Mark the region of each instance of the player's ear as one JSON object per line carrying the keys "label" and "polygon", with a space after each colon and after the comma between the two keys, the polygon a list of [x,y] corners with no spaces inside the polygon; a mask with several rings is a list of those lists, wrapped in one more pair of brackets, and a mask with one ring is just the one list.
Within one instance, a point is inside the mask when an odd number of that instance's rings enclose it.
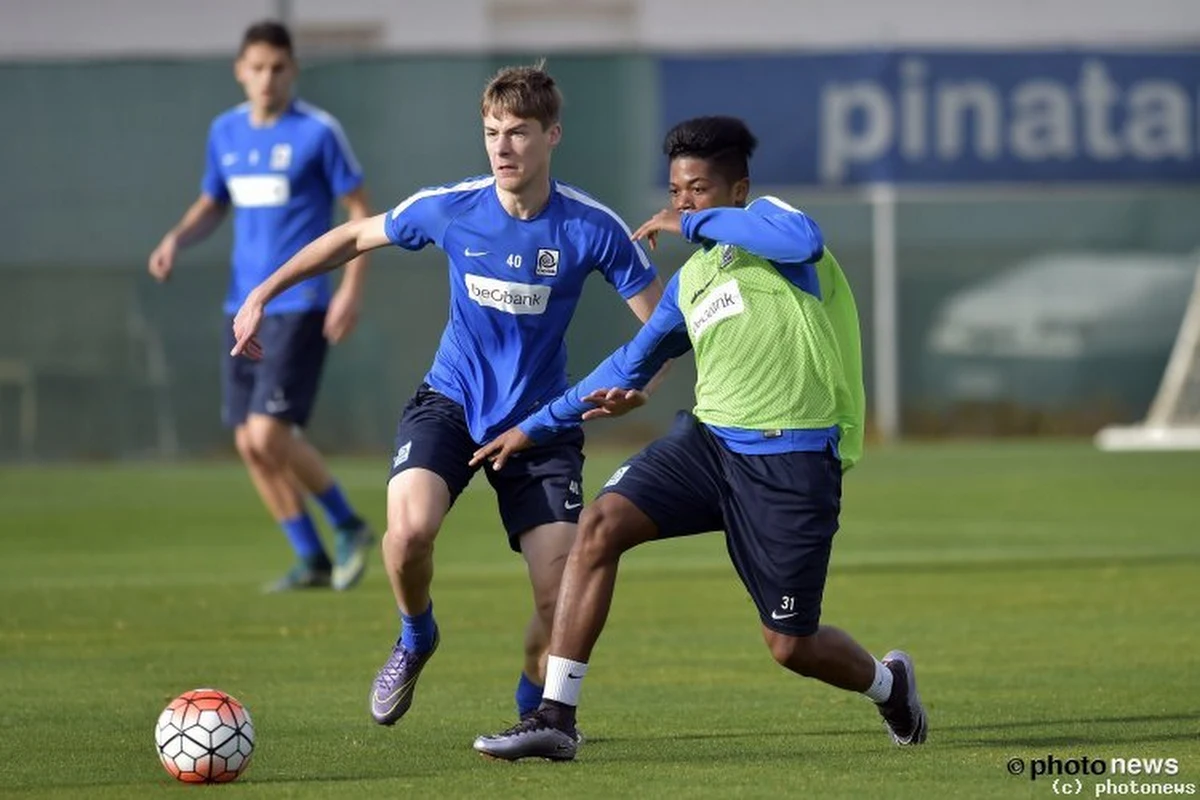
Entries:
{"label": "player's ear", "polygon": [[549,143],[551,147],[556,147],[562,139],[562,123],[556,122],[549,128],[548,133]]}
{"label": "player's ear", "polygon": [[732,193],[734,202],[736,206],[741,207],[745,206],[749,194],[750,186],[750,182],[748,177],[744,177],[735,182],[732,187]]}

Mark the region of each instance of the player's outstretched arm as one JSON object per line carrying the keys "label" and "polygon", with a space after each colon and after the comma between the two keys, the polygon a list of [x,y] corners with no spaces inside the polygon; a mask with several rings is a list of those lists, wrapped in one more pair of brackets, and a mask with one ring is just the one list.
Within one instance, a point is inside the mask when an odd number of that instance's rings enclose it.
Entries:
{"label": "player's outstretched arm", "polygon": [[474,465],[491,459],[494,469],[500,469],[508,456],[537,442],[544,441],[563,429],[576,426],[583,420],[604,416],[617,416],[645,403],[645,394],[641,391],[667,360],[680,356],[691,348],[683,317],[678,307],[678,276],[673,276],[653,314],[633,339],[615,351],[582,380],[519,424],[476,451],[470,463]]}
{"label": "player's outstretched arm", "polygon": [[680,230],[685,238],[695,243],[714,242],[739,246],[761,257],[780,264],[802,264],[816,262],[824,251],[823,235],[816,223],[806,215],[777,198],[765,196],[755,200],[745,208],[723,207],[687,213],[680,219]]}
{"label": "player's outstretched arm", "polygon": [[329,271],[362,254],[389,244],[385,229],[385,213],[365,219],[349,221],[331,230],[304,247],[262,283],[250,292],[234,320],[235,345],[231,351],[232,355],[244,354],[252,358],[261,357],[261,348],[254,338],[263,317],[266,304],[285,290],[303,281]]}
{"label": "player's outstretched arm", "polygon": [[167,280],[171,274],[177,252],[205,239],[219,226],[228,209],[228,204],[203,193],[191,205],[177,224],[165,234],[148,259],[148,269],[151,275],[160,282]]}
{"label": "player's outstretched arm", "polygon": [[[583,415],[584,421],[600,417],[619,416],[645,404],[662,383],[670,369],[670,362],[668,359],[642,390],[598,390],[584,398],[597,406]],[[648,322],[662,298],[664,293],[661,279],[656,276],[654,280],[635,295],[627,299],[627,304],[636,317],[644,324]]]}
{"label": "player's outstretched arm", "polygon": [[[324,335],[331,343],[336,344],[345,338],[357,324],[360,311],[367,265],[367,257],[364,253],[348,261],[341,281],[330,302],[324,326]],[[341,198],[341,203],[346,210],[348,221],[365,220],[371,216],[365,189],[361,184]]]}
{"label": "player's outstretched arm", "polygon": [[[647,392],[635,389],[611,388],[597,388],[582,398],[583,402],[594,406],[589,410],[583,411],[580,417],[582,421],[603,417],[613,417],[620,416],[646,403],[649,396]],[[535,444],[535,440],[517,425],[480,447],[473,455],[469,465],[474,466],[485,461],[491,461],[495,470],[501,469],[508,457]]]}

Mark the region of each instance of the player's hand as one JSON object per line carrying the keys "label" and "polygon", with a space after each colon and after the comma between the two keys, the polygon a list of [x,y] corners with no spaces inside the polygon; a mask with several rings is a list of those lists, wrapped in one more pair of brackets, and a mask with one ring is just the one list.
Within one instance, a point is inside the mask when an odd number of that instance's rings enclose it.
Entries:
{"label": "player's hand", "polygon": [[646,240],[652,250],[656,249],[658,233],[664,231],[682,235],[681,212],[671,209],[663,209],[641,225],[632,235],[633,241]]}
{"label": "player's hand", "polygon": [[514,453],[532,446],[535,442],[517,427],[513,427],[475,451],[469,464],[474,467],[486,460],[491,461],[493,470],[498,471],[502,469],[508,458]]}
{"label": "player's hand", "polygon": [[324,336],[331,344],[337,344],[350,334],[357,324],[359,317],[361,305],[361,297],[357,291],[341,288],[332,297],[326,316],[324,326]]}
{"label": "player's hand", "polygon": [[165,282],[170,276],[173,266],[177,249],[177,245],[174,236],[168,234],[152,252],[148,261],[148,271],[158,282]]}
{"label": "player's hand", "polygon": [[588,420],[621,416],[645,404],[649,398],[645,392],[634,389],[611,388],[609,389],[598,389],[581,399],[597,407],[584,412],[582,420]]}
{"label": "player's hand", "polygon": [[230,354],[232,356],[243,355],[253,360],[260,360],[263,356],[263,349],[256,336],[264,315],[264,304],[257,297],[253,291],[247,298],[235,316],[233,326],[235,342]]}

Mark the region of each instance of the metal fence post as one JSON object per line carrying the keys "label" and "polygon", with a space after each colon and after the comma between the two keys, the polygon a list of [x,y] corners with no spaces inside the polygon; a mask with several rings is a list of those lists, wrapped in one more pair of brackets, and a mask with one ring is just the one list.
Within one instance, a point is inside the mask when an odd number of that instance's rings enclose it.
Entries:
{"label": "metal fence post", "polygon": [[897,277],[896,206],[896,188],[889,184],[879,184],[871,187],[868,193],[872,209],[874,352],[874,396],[873,409],[876,429],[884,441],[894,440],[900,433],[899,339]]}

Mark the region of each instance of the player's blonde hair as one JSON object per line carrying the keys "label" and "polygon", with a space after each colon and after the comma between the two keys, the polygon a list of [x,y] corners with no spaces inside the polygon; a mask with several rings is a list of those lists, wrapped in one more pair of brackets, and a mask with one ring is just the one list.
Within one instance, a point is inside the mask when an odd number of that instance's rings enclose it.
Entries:
{"label": "player's blonde hair", "polygon": [[490,79],[482,95],[481,112],[483,116],[498,115],[502,112],[520,119],[537,119],[545,130],[558,122],[563,99],[556,82],[545,69],[545,63],[543,59],[532,66],[515,66],[503,68]]}

